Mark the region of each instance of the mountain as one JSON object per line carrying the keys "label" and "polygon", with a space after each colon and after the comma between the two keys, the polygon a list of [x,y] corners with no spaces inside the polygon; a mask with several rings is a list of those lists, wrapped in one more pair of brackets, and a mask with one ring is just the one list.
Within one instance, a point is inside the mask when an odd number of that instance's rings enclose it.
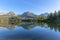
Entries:
{"label": "mountain", "polygon": [[46,13],[43,13],[45,14],[41,14],[38,16],[46,16],[46,17],[50,14]]}
{"label": "mountain", "polygon": [[8,15],[14,15],[16,14],[12,11],[11,11],[6,14]]}
{"label": "mountain", "polygon": [[7,13],[1,12],[0,11],[0,16],[1,18],[4,17],[8,18],[13,16],[14,18],[16,16],[14,12],[11,11]]}
{"label": "mountain", "polygon": [[0,12],[0,16],[1,15],[7,14],[4,12]]}
{"label": "mountain", "polygon": [[38,16],[33,13],[28,11],[26,12],[25,12],[21,15],[20,16],[24,18],[36,18],[36,16]]}

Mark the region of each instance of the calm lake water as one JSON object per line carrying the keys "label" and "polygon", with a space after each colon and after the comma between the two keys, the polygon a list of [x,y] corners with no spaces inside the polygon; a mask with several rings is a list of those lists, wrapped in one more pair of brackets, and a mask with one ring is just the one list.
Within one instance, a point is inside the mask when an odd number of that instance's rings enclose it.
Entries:
{"label": "calm lake water", "polygon": [[24,24],[11,25],[5,25],[7,24],[3,25],[0,25],[0,40],[60,40],[60,24],[54,23],[46,23],[48,24],[44,23],[22,23]]}

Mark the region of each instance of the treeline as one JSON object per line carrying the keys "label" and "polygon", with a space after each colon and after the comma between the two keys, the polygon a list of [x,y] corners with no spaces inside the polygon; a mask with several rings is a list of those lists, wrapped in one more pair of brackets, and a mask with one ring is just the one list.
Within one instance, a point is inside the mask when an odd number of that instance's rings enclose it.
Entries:
{"label": "treeline", "polygon": [[50,15],[46,16],[38,16],[35,18],[23,18],[19,16],[13,17],[12,17],[8,20],[12,23],[16,23],[20,22],[18,23],[23,22],[60,22],[60,10],[57,12],[56,10],[53,14],[52,12],[48,14]]}
{"label": "treeline", "polygon": [[47,17],[47,20],[45,21],[50,22],[60,22],[60,9],[57,13],[56,10],[54,13],[50,13]]}

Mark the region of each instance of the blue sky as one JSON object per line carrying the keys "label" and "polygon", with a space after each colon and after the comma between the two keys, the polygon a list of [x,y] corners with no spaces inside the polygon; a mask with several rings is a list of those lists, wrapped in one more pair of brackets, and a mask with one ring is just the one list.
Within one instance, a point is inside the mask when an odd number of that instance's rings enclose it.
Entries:
{"label": "blue sky", "polygon": [[30,11],[38,15],[42,13],[48,12],[52,12],[56,10],[56,11],[60,10],[60,0],[0,0],[0,12],[6,12],[13,11],[17,14],[22,14],[23,12]]}

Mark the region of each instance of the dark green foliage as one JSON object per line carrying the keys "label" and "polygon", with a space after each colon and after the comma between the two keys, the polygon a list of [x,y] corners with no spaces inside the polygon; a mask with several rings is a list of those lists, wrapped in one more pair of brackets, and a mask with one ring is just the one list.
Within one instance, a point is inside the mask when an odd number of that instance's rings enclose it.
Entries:
{"label": "dark green foliage", "polygon": [[56,10],[54,13],[50,13],[47,18],[47,21],[50,22],[60,22],[59,19],[60,21],[60,11],[56,12]]}

